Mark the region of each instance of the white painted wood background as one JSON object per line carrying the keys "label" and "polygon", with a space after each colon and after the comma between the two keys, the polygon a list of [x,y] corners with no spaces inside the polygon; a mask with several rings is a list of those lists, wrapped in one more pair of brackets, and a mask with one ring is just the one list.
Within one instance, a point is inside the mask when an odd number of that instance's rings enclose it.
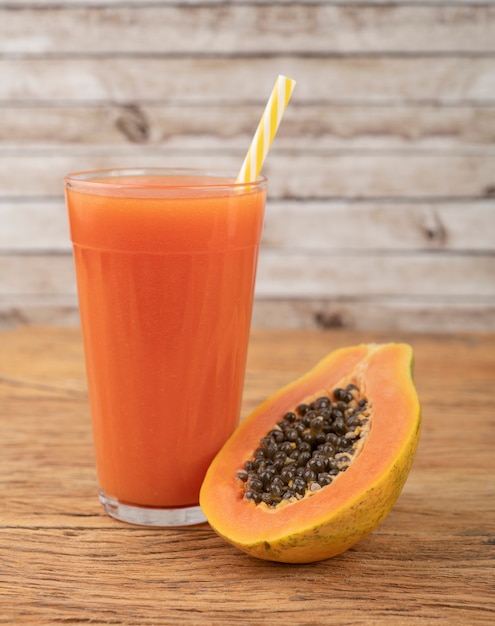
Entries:
{"label": "white painted wood background", "polygon": [[470,0],[249,1],[40,0],[0,2],[0,328],[28,323],[78,324],[75,284],[61,181],[68,171],[111,166],[211,166],[238,169],[277,74],[284,73],[298,80],[296,90],[264,169],[271,182],[259,269],[254,320],[255,326],[334,327],[410,330],[495,330],[495,3]]}

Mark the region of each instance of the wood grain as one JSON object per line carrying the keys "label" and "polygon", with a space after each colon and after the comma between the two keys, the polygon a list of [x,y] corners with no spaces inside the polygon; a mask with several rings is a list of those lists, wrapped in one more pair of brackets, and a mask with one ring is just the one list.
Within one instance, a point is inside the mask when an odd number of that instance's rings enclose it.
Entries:
{"label": "wood grain", "polygon": [[[320,200],[302,203],[295,200],[280,200],[270,197],[266,208],[262,247],[266,250],[320,252],[383,252],[408,253],[412,251],[487,252],[495,250],[495,230],[491,229],[494,204],[492,200],[461,202],[452,201],[415,203],[407,200],[373,201]],[[16,251],[28,253],[71,253],[71,246],[66,208],[63,199],[37,199],[0,201],[0,252],[7,253]]]}
{"label": "wood grain", "polygon": [[[307,298],[287,297],[283,298],[259,297],[255,300],[253,315],[253,324],[255,328],[271,328],[340,329],[369,330],[395,332],[406,332],[412,329],[424,332],[443,332],[482,331],[493,326],[495,322],[495,300],[491,298],[453,298],[414,296],[335,297],[331,295],[324,298]],[[34,306],[26,308],[19,302],[11,304],[12,310],[21,316],[25,315],[25,321],[56,324],[58,319],[60,324],[68,320],[67,311],[61,307],[60,318],[55,307],[47,310],[38,303],[38,309]],[[73,320],[77,318],[75,313]]]}
{"label": "wood grain", "polygon": [[[319,101],[338,103],[401,104],[408,102],[427,104],[461,105],[467,102],[494,106],[495,80],[491,55],[468,56],[458,55],[424,57],[420,56],[380,56],[308,57],[295,55],[251,57],[247,67],[245,58],[204,55],[196,57],[139,57],[139,63],[130,63],[127,57],[19,58],[0,57],[0,99],[16,103],[52,104],[56,102],[91,105],[111,101],[125,105],[138,99],[148,103],[164,102],[172,104],[235,103],[241,101],[257,102],[263,107],[273,86],[274,76],[283,73],[289,76],[307,77],[298,83],[297,100],[302,103]],[[254,93],[250,77],[256,76],[256,89]]]}
{"label": "wood grain", "polygon": [[0,329],[26,324],[78,324],[62,180],[68,171],[119,166],[239,167],[277,73],[293,76],[298,84],[264,169],[271,183],[255,317],[259,326],[390,328],[495,330],[493,283],[495,196],[495,4],[473,0],[345,0],[260,0],[254,3],[188,0],[156,2],[137,0],[19,0],[0,4]]}
{"label": "wood grain", "polygon": [[[425,296],[475,298],[495,298],[495,283],[489,279],[495,275],[495,257],[490,254],[477,254],[466,260],[463,255],[442,257],[434,253],[428,254],[396,256],[384,256],[378,253],[361,254],[354,256],[345,253],[323,254],[311,254],[311,264],[305,262],[302,253],[285,254],[262,250],[260,254],[256,293],[260,297],[281,298],[295,296],[289,276],[297,287],[297,294],[304,298],[324,297],[331,293],[332,297],[397,296],[404,290],[401,281],[407,282],[409,297]],[[0,295],[28,295],[42,291],[51,294],[75,294],[76,290],[73,260],[71,255],[50,255],[18,255],[0,256],[0,272],[6,277],[1,286]],[[29,269],[34,263],[37,268],[37,273],[29,273]],[[376,281],[376,276],[380,276],[380,281]]]}
{"label": "wood grain", "polygon": [[420,446],[410,477],[393,511],[377,531],[344,554],[319,564],[295,566],[257,561],[228,546],[205,525],[185,530],[149,530],[121,524],[105,516],[97,503],[90,427],[84,377],[83,357],[79,333],[73,330],[25,328],[0,334],[0,560],[0,624],[92,623],[97,624],[310,624],[383,625],[492,625],[495,614],[493,579],[495,568],[495,475],[492,457],[495,435],[493,416],[495,359],[495,335],[437,335],[334,332],[256,331],[252,335],[243,411],[243,416],[278,387],[302,373],[332,348],[362,341],[408,340],[416,352],[416,382],[422,403],[424,424]]}
{"label": "wood grain", "polygon": [[[299,153],[274,149],[263,169],[270,182],[270,192],[274,198],[312,200],[329,198],[366,199],[410,199],[427,202],[434,200],[458,200],[471,201],[475,198],[484,199],[493,197],[495,162],[495,154],[452,154],[447,151],[439,154],[368,151],[336,151]],[[134,167],[137,161],[141,167],[209,167],[213,155],[201,152],[179,151],[162,153],[158,148],[133,147],[128,150],[104,147],[89,153],[75,149],[20,151],[16,149],[0,150],[0,185],[6,197],[17,198],[60,196],[63,189],[63,177],[70,172],[109,167]],[[237,171],[236,164],[242,162],[243,154],[239,151],[215,154],[215,165],[220,169]],[[30,172],[29,185],[26,185],[26,172]]]}
{"label": "wood grain", "polygon": [[[79,3],[69,11],[60,6],[49,9],[28,7],[24,12],[0,9],[0,54],[75,54],[90,51],[92,55],[111,54],[200,54],[205,50],[217,54],[258,54],[260,50],[270,53],[311,53],[416,52],[419,48],[425,52],[495,52],[495,7],[488,5],[459,7],[451,4],[440,6],[363,5],[358,7],[319,2],[309,6],[299,2],[285,3],[281,6],[273,2],[251,4],[212,2],[207,5],[199,4],[193,8],[187,3],[151,5],[133,3],[123,6],[81,7]],[[31,24],[30,37],[26,38],[26,23]],[[363,24],[367,25],[366,36],[363,36]]]}
{"label": "wood grain", "polygon": [[[123,104],[61,105],[54,102],[35,107],[32,103],[4,104],[0,121],[2,146],[20,150],[25,147],[42,149],[55,144],[61,149],[73,145],[83,146],[86,151],[100,145],[125,147],[130,143],[157,146],[162,150],[220,151],[245,149],[252,137],[254,123],[260,115],[260,105],[241,102],[229,104],[185,103],[180,106],[165,103],[151,104],[134,99],[132,103]],[[312,150],[356,149],[441,151],[449,149],[459,153],[493,152],[495,137],[495,106],[460,105],[444,107],[424,104],[405,103],[401,105],[369,104],[299,103],[297,93],[286,111],[275,146],[280,149],[298,149],[305,144]]]}
{"label": "wood grain", "polygon": [[[413,298],[408,296],[386,297],[335,297],[331,295],[322,299],[289,297],[275,299],[270,297],[255,299],[253,314],[253,326],[257,328],[342,329],[386,331],[391,332],[406,332],[412,329],[425,332],[461,332],[466,330],[480,332],[495,325],[495,299],[472,297],[466,299],[417,296]],[[0,327],[7,329],[25,325],[64,326],[75,328],[79,326],[79,314],[76,294],[56,294],[36,293],[27,295],[0,295]]]}

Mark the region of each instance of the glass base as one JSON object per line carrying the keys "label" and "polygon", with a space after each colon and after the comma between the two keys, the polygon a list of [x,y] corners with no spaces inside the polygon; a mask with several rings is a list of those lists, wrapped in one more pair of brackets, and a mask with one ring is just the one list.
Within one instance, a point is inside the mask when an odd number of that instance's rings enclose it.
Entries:
{"label": "glass base", "polygon": [[119,501],[109,497],[101,490],[99,493],[99,499],[107,514],[120,521],[142,526],[163,527],[176,527],[187,526],[205,523],[206,519],[199,506],[194,506],[182,508],[175,508],[165,509],[145,507],[120,503]]}

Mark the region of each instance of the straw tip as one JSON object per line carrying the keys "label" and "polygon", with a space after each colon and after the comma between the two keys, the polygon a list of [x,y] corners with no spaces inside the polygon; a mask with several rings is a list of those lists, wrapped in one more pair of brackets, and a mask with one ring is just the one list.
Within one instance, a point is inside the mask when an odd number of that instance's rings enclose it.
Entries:
{"label": "straw tip", "polygon": [[278,75],[278,80],[281,80],[286,81],[294,85],[296,84],[296,80],[293,79],[285,75],[281,74]]}

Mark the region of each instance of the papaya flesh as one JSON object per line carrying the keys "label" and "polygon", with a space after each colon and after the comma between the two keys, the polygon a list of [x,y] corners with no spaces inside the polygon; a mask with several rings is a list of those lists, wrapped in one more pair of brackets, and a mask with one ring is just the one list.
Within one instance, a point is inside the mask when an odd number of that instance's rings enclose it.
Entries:
{"label": "papaya flesh", "polygon": [[[388,515],[404,486],[418,445],[421,425],[421,409],[412,376],[413,364],[413,350],[408,344],[391,343],[387,344],[363,344],[333,351],[310,371],[269,398],[243,421],[212,462],[205,477],[200,494],[200,505],[212,529],[228,542],[248,554],[261,559],[291,563],[307,563],[327,559],[343,552],[372,532]],[[297,500],[283,502],[277,506],[268,506],[248,500],[244,486],[238,477],[239,471],[252,456],[262,440],[286,414],[322,395],[331,396],[334,389],[349,386],[355,386],[367,402],[369,424],[364,441],[347,468],[328,485]]]}

